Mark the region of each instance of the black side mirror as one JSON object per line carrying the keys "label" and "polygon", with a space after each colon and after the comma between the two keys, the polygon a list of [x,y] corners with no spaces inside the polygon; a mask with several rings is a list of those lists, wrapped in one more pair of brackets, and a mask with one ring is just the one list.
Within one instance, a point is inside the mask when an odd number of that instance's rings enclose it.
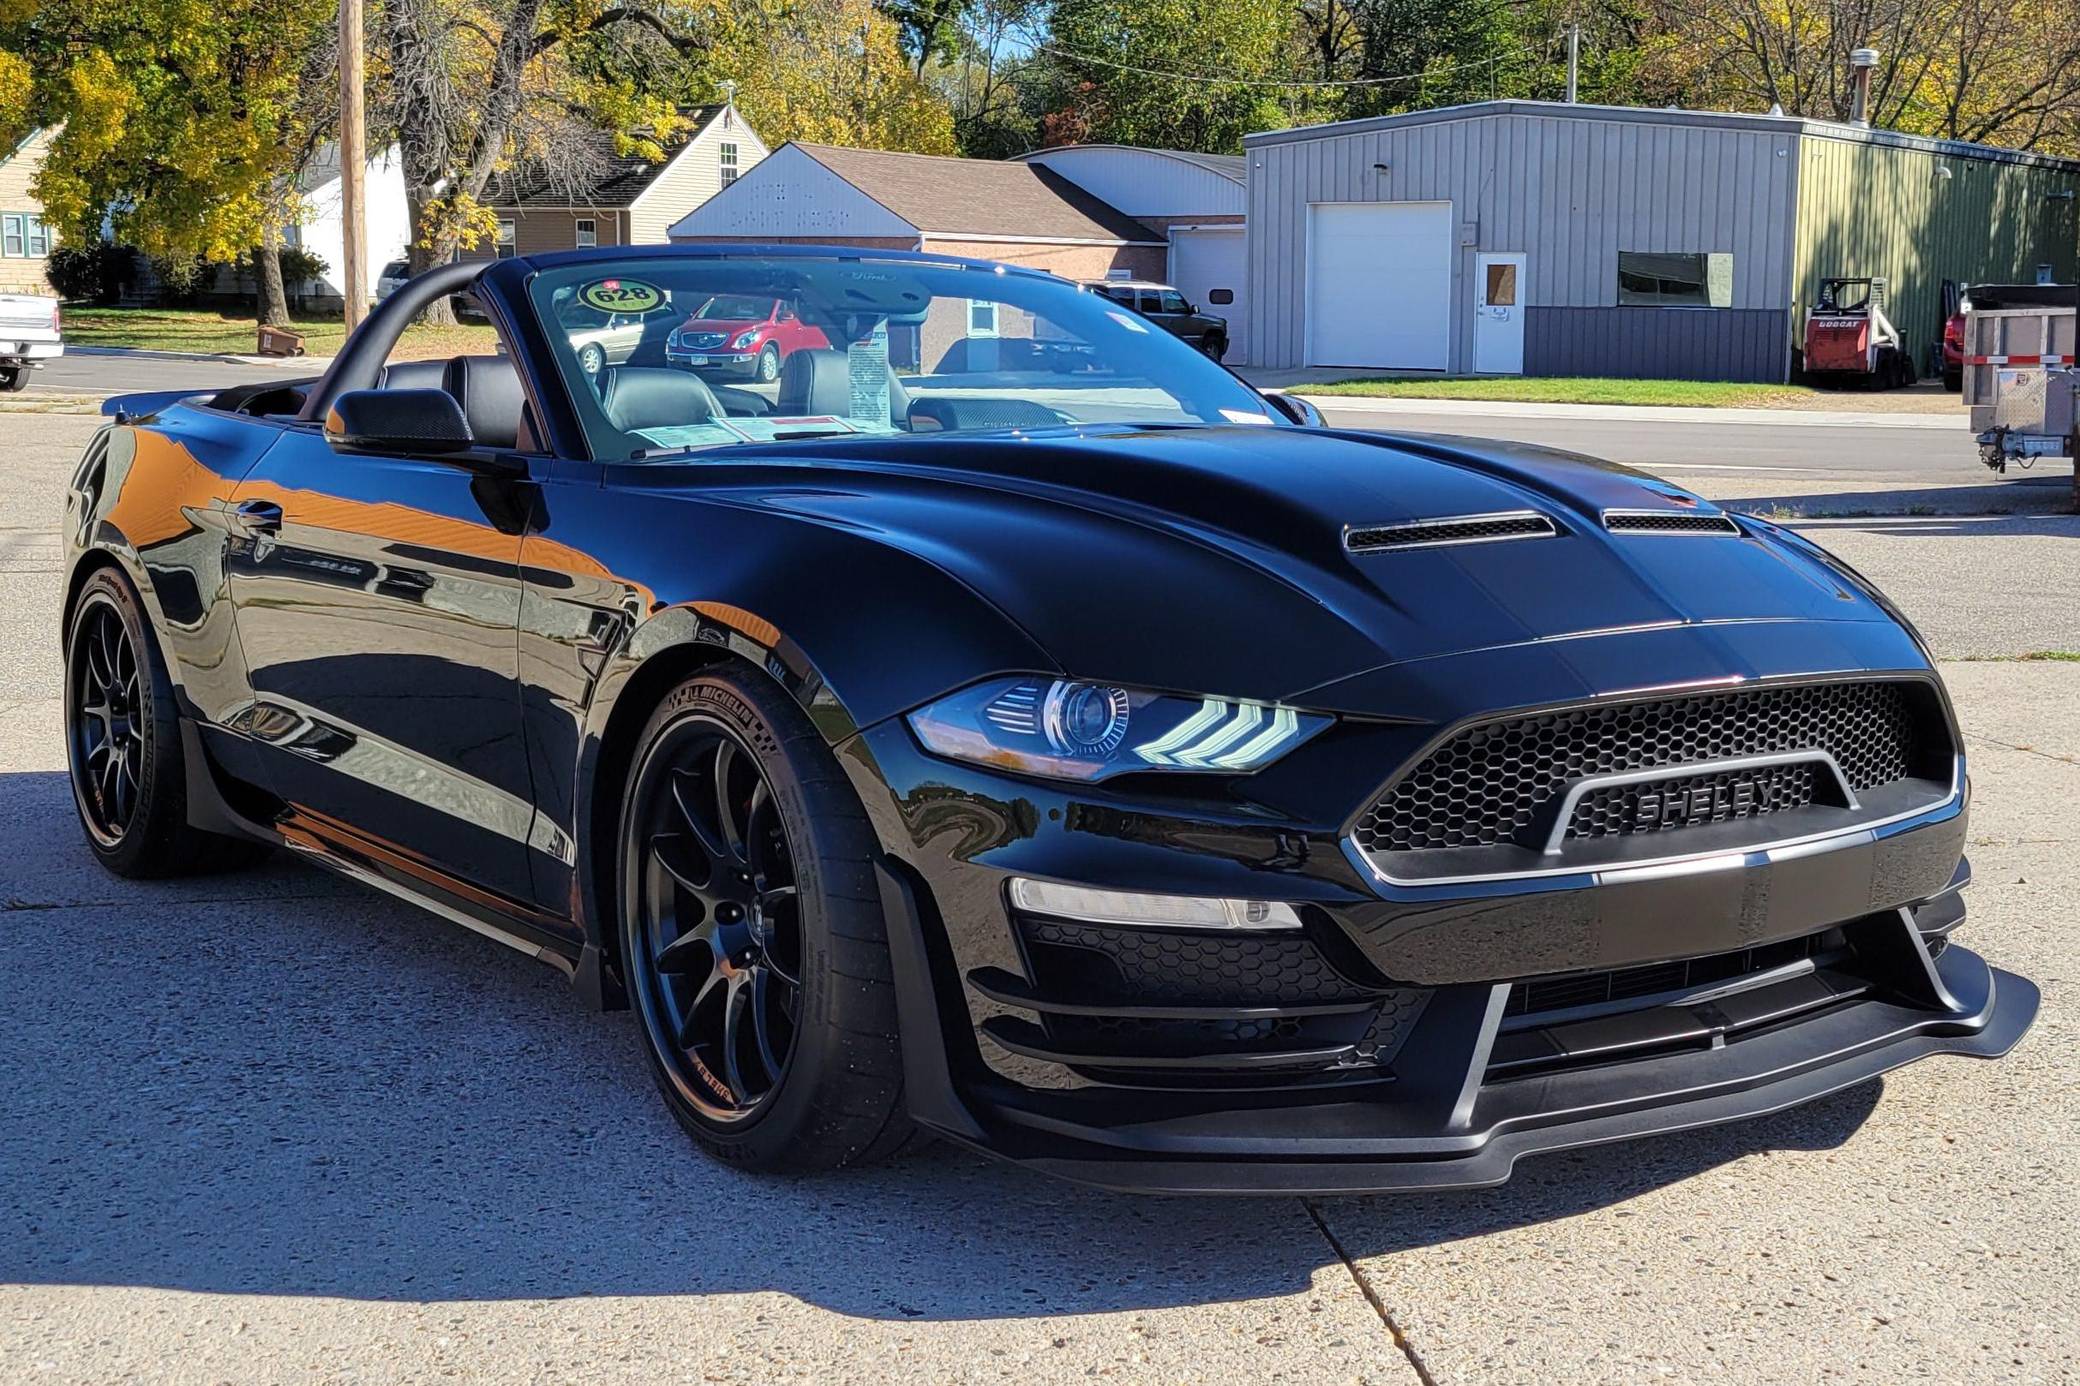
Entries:
{"label": "black side mirror", "polygon": [[464,413],[455,398],[441,389],[352,390],[337,397],[327,415],[323,429],[328,442],[336,451],[398,455],[447,455],[468,451],[476,444]]}
{"label": "black side mirror", "polygon": [[1271,405],[1295,424],[1306,427],[1327,427],[1326,422],[1319,409],[1310,402],[1297,396],[1283,393],[1270,393],[1265,396]]}

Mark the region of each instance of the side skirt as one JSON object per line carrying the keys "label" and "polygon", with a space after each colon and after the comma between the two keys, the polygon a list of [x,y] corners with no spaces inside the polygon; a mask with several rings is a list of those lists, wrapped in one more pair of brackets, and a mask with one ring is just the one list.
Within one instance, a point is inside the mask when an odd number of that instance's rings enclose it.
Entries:
{"label": "side skirt", "polygon": [[337,821],[290,806],[272,823],[258,821],[236,810],[223,793],[196,724],[184,716],[179,723],[184,755],[189,824],[219,834],[248,837],[290,850],[302,859],[410,903],[575,977],[580,960],[576,942],[561,936],[568,924],[439,872]]}

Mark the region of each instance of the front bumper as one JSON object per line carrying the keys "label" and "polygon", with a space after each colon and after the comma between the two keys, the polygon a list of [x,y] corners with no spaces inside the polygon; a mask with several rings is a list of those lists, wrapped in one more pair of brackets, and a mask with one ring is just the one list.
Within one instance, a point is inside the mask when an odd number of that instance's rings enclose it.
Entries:
{"label": "front bumper", "polygon": [[666,353],[667,364],[675,368],[691,370],[703,373],[746,375],[755,374],[759,357],[759,349],[743,352],[721,350],[694,352],[668,345]]}
{"label": "front bumper", "polygon": [[[914,1117],[952,1140],[1050,1173],[1106,1187],[1167,1192],[1351,1192],[1494,1185],[1520,1156],[1741,1119],[1814,1099],[1933,1053],[2001,1056],[2035,1018],[2037,989],[1948,941],[1963,914],[1966,790],[1897,820],[1789,844],[1536,879],[1393,883],[1262,803],[1118,801],[1101,788],[1041,785],[932,759],[892,722],[861,733],[842,756],[887,851],[883,874]],[[1016,875],[1118,890],[1290,901],[1305,929],[1242,941],[1230,933],[1102,927],[1012,910],[1005,886]],[[1327,746],[1296,778],[1328,777],[1344,750]]]}

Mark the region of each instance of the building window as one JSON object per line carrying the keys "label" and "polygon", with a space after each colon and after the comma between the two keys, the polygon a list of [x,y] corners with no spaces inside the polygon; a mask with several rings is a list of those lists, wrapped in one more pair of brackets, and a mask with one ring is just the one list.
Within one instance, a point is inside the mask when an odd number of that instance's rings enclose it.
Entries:
{"label": "building window", "polygon": [[739,172],[739,145],[733,142],[725,142],[718,145],[719,176],[720,186],[727,186],[735,181]]}
{"label": "building window", "polygon": [[9,258],[42,258],[49,255],[53,238],[39,215],[26,213],[0,213],[0,255]]}
{"label": "building window", "polygon": [[576,219],[575,224],[575,245],[579,248],[592,248],[598,246],[596,219]]}
{"label": "building window", "polygon": [[1727,308],[1732,306],[1732,255],[1723,253],[1618,252],[1618,303],[1622,306],[1658,306]]}
{"label": "building window", "polygon": [[516,225],[513,221],[501,220],[497,226],[496,249],[496,258],[502,260],[514,258],[516,251]]}
{"label": "building window", "polygon": [[975,300],[969,302],[967,333],[970,337],[993,338],[999,336],[998,319],[998,304],[994,301]]}

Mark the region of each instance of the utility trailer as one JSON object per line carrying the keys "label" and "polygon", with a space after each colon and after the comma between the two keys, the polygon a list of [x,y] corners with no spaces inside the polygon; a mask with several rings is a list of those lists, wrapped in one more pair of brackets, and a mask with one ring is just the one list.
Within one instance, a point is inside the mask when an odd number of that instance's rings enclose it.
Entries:
{"label": "utility trailer", "polygon": [[[2080,425],[2080,372],[2076,372],[2076,326],[2080,326],[2080,285],[1977,285],[1972,290],[1965,326],[1963,398],[1971,411],[1971,426],[1980,445],[1982,462],[1999,474],[2012,462],[2026,469],[2040,457],[2075,457]],[[2076,472],[2075,501],[2080,508],[2080,472]]]}

